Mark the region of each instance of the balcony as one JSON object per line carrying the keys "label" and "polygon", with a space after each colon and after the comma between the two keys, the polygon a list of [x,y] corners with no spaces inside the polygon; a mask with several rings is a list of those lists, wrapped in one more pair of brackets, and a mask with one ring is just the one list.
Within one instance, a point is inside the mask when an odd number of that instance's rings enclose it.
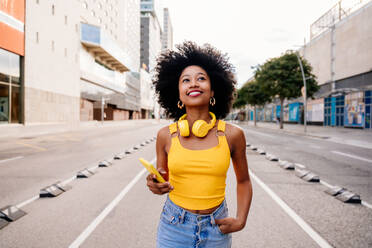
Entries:
{"label": "balcony", "polygon": [[131,63],[129,57],[125,53],[109,35],[104,32],[101,28],[96,26],[84,23],[81,23],[81,35],[80,39],[82,44],[88,51],[88,52],[92,53],[111,68],[118,71],[123,72],[135,69],[130,67]]}

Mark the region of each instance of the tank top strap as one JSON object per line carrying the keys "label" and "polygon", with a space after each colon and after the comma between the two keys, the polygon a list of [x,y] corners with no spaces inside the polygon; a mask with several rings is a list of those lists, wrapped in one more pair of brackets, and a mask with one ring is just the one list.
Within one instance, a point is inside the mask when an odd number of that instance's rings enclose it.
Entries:
{"label": "tank top strap", "polygon": [[226,127],[225,123],[226,125],[225,121],[221,120],[218,120],[218,131],[225,132],[225,125]]}
{"label": "tank top strap", "polygon": [[169,125],[169,130],[171,135],[176,132],[177,132],[177,122],[173,123]]}

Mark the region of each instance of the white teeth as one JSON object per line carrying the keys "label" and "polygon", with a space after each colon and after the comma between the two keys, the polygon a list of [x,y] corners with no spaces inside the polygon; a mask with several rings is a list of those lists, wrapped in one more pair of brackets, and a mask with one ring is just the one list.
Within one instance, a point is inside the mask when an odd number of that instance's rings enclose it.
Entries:
{"label": "white teeth", "polygon": [[202,92],[195,91],[190,93],[189,92],[189,96],[194,96],[202,94],[200,93]]}

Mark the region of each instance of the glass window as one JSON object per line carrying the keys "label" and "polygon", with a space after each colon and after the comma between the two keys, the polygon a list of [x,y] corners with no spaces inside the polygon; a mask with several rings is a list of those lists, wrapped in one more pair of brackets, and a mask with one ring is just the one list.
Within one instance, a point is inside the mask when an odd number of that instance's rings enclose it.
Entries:
{"label": "glass window", "polygon": [[11,95],[12,93],[11,100],[11,123],[19,123],[20,121],[21,107],[20,88],[19,86],[12,86],[12,90]]}
{"label": "glass window", "polygon": [[6,122],[6,124],[9,120],[9,87],[8,85],[0,84],[0,123],[2,122]]}

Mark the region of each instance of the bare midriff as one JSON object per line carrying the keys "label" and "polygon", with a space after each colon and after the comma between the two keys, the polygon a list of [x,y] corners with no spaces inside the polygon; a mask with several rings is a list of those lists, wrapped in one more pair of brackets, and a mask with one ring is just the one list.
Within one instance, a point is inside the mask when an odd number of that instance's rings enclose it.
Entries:
{"label": "bare midriff", "polygon": [[197,214],[204,215],[213,213],[219,206],[218,206],[208,209],[202,210],[198,210],[184,209],[195,214]]}

